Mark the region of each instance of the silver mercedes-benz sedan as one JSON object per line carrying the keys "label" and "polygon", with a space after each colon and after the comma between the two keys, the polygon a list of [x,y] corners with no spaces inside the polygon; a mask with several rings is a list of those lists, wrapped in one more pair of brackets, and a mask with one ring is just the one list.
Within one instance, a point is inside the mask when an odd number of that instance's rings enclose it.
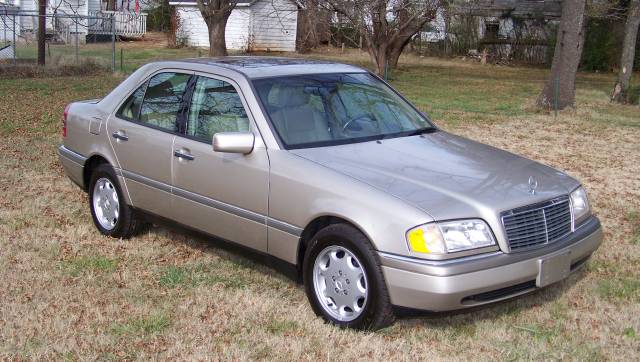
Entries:
{"label": "silver mercedes-benz sedan", "polygon": [[447,133],[436,126],[388,84],[366,70],[351,65],[295,59],[258,57],[230,57],[150,63],[140,68],[103,99],[71,103],[65,110],[59,158],[70,179],[86,191],[94,223],[102,234],[124,239],[135,234],[150,216],[158,216],[254,250],[274,261],[296,267],[314,312],[335,325],[363,329],[376,329],[392,323],[394,306],[433,311],[461,309],[507,299],[558,282],[584,264],[604,238],[599,221],[591,212],[585,191],[578,181],[562,172],[502,150]]}

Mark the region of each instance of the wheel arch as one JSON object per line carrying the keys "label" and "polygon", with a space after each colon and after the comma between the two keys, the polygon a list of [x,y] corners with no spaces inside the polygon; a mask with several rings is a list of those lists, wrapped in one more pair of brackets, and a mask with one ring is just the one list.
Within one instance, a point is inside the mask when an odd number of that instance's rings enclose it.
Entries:
{"label": "wheel arch", "polygon": [[300,276],[302,272],[302,266],[304,261],[304,257],[309,243],[315,234],[324,227],[334,224],[340,224],[340,223],[349,225],[360,231],[369,241],[375,249],[375,245],[372,241],[368,233],[359,225],[355,222],[339,215],[326,214],[324,215],[317,216],[308,223],[304,228],[299,239],[296,263]]}
{"label": "wheel arch", "polygon": [[85,191],[89,192],[89,185],[91,180],[91,176],[96,167],[102,164],[111,164],[106,158],[99,154],[94,154],[88,158],[85,162],[83,170],[83,182]]}

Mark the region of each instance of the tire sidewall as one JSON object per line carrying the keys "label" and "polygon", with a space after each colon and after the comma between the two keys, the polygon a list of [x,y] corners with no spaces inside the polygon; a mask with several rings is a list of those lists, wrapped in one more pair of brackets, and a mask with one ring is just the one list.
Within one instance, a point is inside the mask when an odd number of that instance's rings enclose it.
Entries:
{"label": "tire sidewall", "polygon": [[[88,197],[90,209],[93,221],[95,225],[102,234],[110,236],[120,235],[122,231],[124,222],[123,221],[126,216],[125,213],[127,212],[123,195],[119,183],[117,182],[117,178],[111,166],[104,164],[98,166],[92,173],[88,191]],[[97,218],[96,213],[94,208],[93,197],[96,182],[101,178],[105,178],[109,180],[116,190],[118,197],[119,216],[117,221],[115,227],[110,230],[103,228]]]}
{"label": "tire sidewall", "polygon": [[[381,273],[378,273],[379,264],[369,252],[370,246],[363,243],[370,243],[361,232],[347,225],[334,224],[322,229],[313,237],[306,250],[303,265],[303,280],[307,296],[316,315],[321,316],[330,323],[344,328],[367,329],[371,326],[379,309],[381,294],[381,284],[384,284],[384,280],[380,280]],[[352,321],[340,321],[334,318],[326,312],[318,299],[313,278],[313,270],[317,255],[328,246],[340,246],[346,248],[355,255],[363,266],[366,275],[368,294],[366,305],[362,314]]]}

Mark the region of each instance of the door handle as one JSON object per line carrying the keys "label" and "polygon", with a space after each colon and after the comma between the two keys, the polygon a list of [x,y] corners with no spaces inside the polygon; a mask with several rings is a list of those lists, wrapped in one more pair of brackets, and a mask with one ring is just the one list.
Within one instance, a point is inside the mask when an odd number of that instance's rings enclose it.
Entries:
{"label": "door handle", "polygon": [[129,138],[128,137],[124,132],[125,131],[118,131],[112,134],[113,139],[114,138],[118,141],[128,141]]}
{"label": "door handle", "polygon": [[192,161],[196,158],[194,156],[188,153],[184,150],[175,150],[174,152],[174,156],[178,158],[190,161]]}

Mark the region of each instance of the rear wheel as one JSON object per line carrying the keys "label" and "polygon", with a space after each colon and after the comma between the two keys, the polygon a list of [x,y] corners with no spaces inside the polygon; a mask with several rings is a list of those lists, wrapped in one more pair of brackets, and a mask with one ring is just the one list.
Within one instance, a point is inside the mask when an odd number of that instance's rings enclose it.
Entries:
{"label": "rear wheel", "polygon": [[135,234],[140,228],[142,224],[135,212],[124,200],[123,195],[112,167],[107,164],[100,164],[92,171],[89,187],[89,201],[92,217],[95,225],[102,234],[118,238],[127,238]]}
{"label": "rear wheel", "polygon": [[348,224],[334,224],[321,229],[313,238],[307,248],[303,264],[303,275],[306,293],[315,313],[331,323],[344,327],[359,329],[379,329],[393,323],[394,317],[388,293],[380,265],[376,254],[368,239],[358,230]]}

